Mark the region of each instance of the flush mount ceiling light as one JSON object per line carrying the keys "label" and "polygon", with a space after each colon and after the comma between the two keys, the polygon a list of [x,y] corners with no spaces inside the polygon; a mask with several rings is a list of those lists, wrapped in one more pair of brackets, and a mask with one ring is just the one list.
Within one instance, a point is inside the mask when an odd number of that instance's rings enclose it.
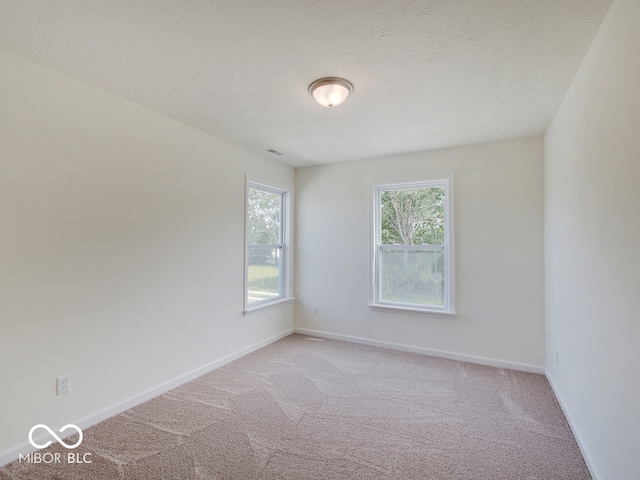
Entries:
{"label": "flush mount ceiling light", "polygon": [[309,91],[320,105],[331,108],[342,104],[353,90],[353,85],[348,81],[344,79],[336,77],[326,77],[314,81],[309,87]]}

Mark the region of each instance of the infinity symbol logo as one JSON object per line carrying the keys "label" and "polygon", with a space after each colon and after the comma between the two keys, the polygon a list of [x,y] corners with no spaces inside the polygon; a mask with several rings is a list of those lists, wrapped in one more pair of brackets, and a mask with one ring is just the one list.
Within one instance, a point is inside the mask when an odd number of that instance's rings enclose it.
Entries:
{"label": "infinity symbol logo", "polygon": [[82,443],[83,439],[83,434],[80,428],[73,424],[68,424],[62,427],[59,431],[61,433],[66,430],[70,428],[75,429],[79,435],[79,439],[76,443],[72,445],[68,445],[64,443],[62,439],[53,431],[46,425],[42,424],[37,424],[30,429],[28,437],[30,442],[32,446],[38,449],[42,449],[48,447],[52,443],[51,439],[42,445],[37,444],[33,439],[33,432],[39,428],[42,428],[48,431],[50,435],[56,439],[62,446],[68,449],[75,449]]}

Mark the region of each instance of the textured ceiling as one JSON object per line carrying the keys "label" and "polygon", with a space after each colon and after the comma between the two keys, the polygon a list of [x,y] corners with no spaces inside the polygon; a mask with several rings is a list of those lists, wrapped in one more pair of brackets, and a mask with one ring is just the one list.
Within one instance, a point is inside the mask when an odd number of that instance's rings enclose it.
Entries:
{"label": "textured ceiling", "polygon": [[[128,0],[0,0],[0,47],[99,87],[216,136],[296,167],[538,134],[544,133],[613,0]],[[322,76],[343,76],[354,84],[354,92],[344,105],[331,110],[317,105],[307,91],[308,84]],[[279,158],[264,151],[271,147],[285,154]]]}

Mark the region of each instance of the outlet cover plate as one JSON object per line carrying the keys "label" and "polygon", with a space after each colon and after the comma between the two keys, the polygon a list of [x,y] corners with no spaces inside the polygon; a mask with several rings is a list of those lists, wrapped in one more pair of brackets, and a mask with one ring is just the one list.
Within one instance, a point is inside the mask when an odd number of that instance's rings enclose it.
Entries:
{"label": "outlet cover plate", "polygon": [[65,394],[69,392],[70,390],[70,375],[65,375],[63,376],[57,377],[56,382],[56,394],[59,395]]}

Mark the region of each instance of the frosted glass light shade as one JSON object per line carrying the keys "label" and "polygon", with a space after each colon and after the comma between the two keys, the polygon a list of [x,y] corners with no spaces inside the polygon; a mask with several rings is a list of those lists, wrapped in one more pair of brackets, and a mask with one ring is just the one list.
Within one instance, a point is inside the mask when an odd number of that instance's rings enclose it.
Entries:
{"label": "frosted glass light shade", "polygon": [[334,77],[328,77],[314,81],[309,87],[309,91],[320,105],[331,108],[342,104],[353,90],[353,85],[345,79]]}

